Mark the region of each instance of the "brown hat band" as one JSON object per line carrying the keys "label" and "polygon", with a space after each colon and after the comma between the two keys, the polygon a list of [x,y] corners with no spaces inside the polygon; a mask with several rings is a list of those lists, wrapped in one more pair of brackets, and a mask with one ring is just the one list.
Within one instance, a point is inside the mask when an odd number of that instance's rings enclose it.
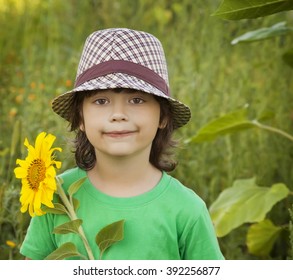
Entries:
{"label": "brown hat band", "polygon": [[152,85],[162,91],[166,96],[170,96],[169,88],[164,79],[157,74],[157,73],[150,69],[142,65],[128,61],[122,60],[109,60],[111,61],[106,61],[95,65],[89,68],[77,77],[75,84],[75,88],[79,86],[85,82],[101,76],[113,73],[123,73],[131,75],[136,77]]}

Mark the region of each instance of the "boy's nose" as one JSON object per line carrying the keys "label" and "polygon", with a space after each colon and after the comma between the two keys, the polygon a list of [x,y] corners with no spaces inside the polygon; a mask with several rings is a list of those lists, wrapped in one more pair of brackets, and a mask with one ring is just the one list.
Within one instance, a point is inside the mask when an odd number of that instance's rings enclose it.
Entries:
{"label": "boy's nose", "polygon": [[126,121],[127,119],[126,115],[119,113],[114,113],[113,115],[112,113],[111,120],[112,122],[119,121]]}
{"label": "boy's nose", "polygon": [[117,103],[113,105],[113,109],[111,114],[110,119],[111,122],[116,121],[127,121],[128,119],[128,117],[125,111],[125,107],[121,104]]}

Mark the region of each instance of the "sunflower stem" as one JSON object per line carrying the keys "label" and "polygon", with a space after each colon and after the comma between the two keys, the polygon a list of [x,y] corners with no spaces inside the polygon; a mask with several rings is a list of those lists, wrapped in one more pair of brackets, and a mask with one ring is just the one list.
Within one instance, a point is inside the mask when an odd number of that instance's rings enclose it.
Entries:
{"label": "sunflower stem", "polygon": [[260,128],[277,134],[281,135],[286,138],[292,141],[293,143],[293,136],[288,133],[281,130],[277,128],[262,124],[255,120],[254,122],[253,120],[253,124]]}
{"label": "sunflower stem", "polygon": [[[73,206],[70,202],[62,187],[58,177],[57,178],[57,191],[68,212],[68,215],[71,220],[75,220],[78,219]],[[80,236],[82,240],[90,260],[94,260],[95,259],[92,251],[90,246],[83,229],[81,225],[78,230]]]}

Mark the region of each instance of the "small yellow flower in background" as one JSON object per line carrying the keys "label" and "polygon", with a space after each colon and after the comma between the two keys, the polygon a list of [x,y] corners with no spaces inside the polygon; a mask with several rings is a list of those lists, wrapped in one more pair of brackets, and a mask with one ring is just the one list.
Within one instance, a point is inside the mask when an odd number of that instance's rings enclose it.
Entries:
{"label": "small yellow flower in background", "polygon": [[46,132],[41,132],[37,137],[35,143],[35,147],[29,144],[28,140],[25,138],[24,144],[28,149],[28,155],[25,160],[17,159],[16,163],[21,166],[14,168],[15,177],[22,180],[22,186],[20,199],[21,205],[21,212],[23,213],[29,210],[30,216],[41,215],[46,214],[41,209],[42,204],[52,208],[54,207],[52,202],[54,193],[57,187],[55,178],[56,174],[55,168],[61,168],[61,162],[54,160],[53,153],[56,150],[61,152],[62,148],[51,148],[56,137],[51,134],[46,135]]}
{"label": "small yellow flower in background", "polygon": [[15,101],[17,104],[21,104],[23,101],[23,95],[18,95],[15,97]]}
{"label": "small yellow flower in background", "polygon": [[9,112],[9,116],[11,119],[15,117],[16,116],[18,111],[17,108],[13,107],[12,107]]}
{"label": "small yellow flower in background", "polygon": [[42,90],[46,89],[45,88],[45,84],[44,83],[40,83],[39,85],[39,89]]}
{"label": "small yellow flower in background", "polygon": [[36,87],[36,83],[35,82],[31,82],[30,85],[31,89],[35,89]]}
{"label": "small yellow flower in background", "polygon": [[24,94],[25,93],[25,89],[23,88],[19,88],[18,91],[19,94]]}
{"label": "small yellow flower in background", "polygon": [[36,95],[32,93],[30,93],[28,97],[29,102],[30,101],[34,101],[36,99]]}
{"label": "small yellow flower in background", "polygon": [[65,84],[67,88],[68,87],[72,87],[72,81],[70,80],[66,80]]}
{"label": "small yellow flower in background", "polygon": [[10,240],[7,240],[6,243],[6,245],[13,249],[14,248],[16,247],[16,243]]}

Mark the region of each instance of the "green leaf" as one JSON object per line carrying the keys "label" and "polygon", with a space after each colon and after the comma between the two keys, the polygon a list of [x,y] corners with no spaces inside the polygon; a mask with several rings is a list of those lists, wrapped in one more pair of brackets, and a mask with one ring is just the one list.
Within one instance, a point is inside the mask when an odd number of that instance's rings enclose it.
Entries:
{"label": "green leaf", "polygon": [[216,138],[223,135],[243,130],[246,130],[255,127],[255,125],[252,121],[248,119],[247,114],[247,110],[246,108],[238,110],[220,117],[210,122],[204,126],[198,131],[196,135],[191,138],[186,140],[185,143],[197,143],[214,140]]}
{"label": "green leaf", "polygon": [[80,201],[78,199],[74,198],[72,199],[73,201],[73,205],[75,212],[79,207],[80,205]]}
{"label": "green leaf", "polygon": [[257,120],[258,122],[265,121],[271,119],[275,117],[275,112],[272,111],[267,109],[265,109],[263,110],[258,113]]}
{"label": "green leaf", "polygon": [[292,31],[292,28],[290,28],[286,26],[286,22],[281,22],[267,28],[262,28],[252,31],[246,33],[234,39],[230,44],[234,45],[238,43],[245,43],[263,40],[278,36],[285,35]]}
{"label": "green leaf", "polygon": [[71,184],[68,190],[68,194],[71,196],[76,193],[87,178],[88,177],[84,177],[80,179]]}
{"label": "green leaf", "polygon": [[279,236],[281,231],[282,231],[282,227],[276,226],[269,220],[264,220],[259,223],[253,225],[249,228],[247,236],[247,245],[250,253],[256,255],[256,256],[265,257],[269,256],[275,242]]}
{"label": "green leaf", "polygon": [[221,18],[231,20],[248,19],[266,16],[284,11],[293,10],[293,0],[224,0],[216,11],[212,16],[217,16]]}
{"label": "green leaf", "polygon": [[54,208],[51,208],[44,205],[42,206],[42,210],[47,213],[58,214],[67,214],[66,208],[62,204],[58,203],[54,203]]}
{"label": "green leaf", "polygon": [[71,242],[68,242],[63,244],[49,255],[44,259],[47,260],[63,260],[63,259],[71,257],[80,256],[83,258],[84,258],[78,251],[75,245]]}
{"label": "green leaf", "polygon": [[283,54],[282,58],[284,62],[292,68],[293,68],[293,49],[290,50]]}
{"label": "green leaf", "polygon": [[124,239],[124,224],[125,220],[120,220],[118,221],[113,223],[107,226],[100,230],[96,236],[96,243],[98,246],[100,250],[100,260],[102,256],[102,255],[105,251],[107,249],[115,243]]}
{"label": "green leaf", "polygon": [[209,210],[216,230],[217,236],[222,237],[226,235],[232,230],[245,223],[253,223],[262,221],[266,215],[277,202],[288,196],[290,190],[283,184],[275,184],[270,187],[260,187],[256,185],[254,177],[250,179],[236,180],[231,188],[225,189],[211,206]]}
{"label": "green leaf", "polygon": [[54,228],[53,233],[58,234],[79,233],[78,232],[78,230],[81,224],[82,224],[82,220],[80,219],[75,219],[77,220],[70,221],[60,225]]}

